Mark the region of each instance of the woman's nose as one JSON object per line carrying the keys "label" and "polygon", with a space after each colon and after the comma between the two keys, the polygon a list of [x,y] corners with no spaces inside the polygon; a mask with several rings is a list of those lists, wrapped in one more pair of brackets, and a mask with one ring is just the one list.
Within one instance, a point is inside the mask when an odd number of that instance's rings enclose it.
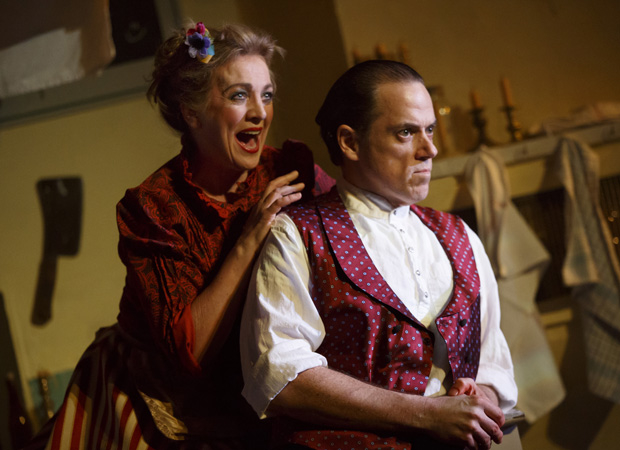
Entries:
{"label": "woman's nose", "polygon": [[253,96],[250,102],[247,115],[249,121],[255,121],[259,122],[266,119],[267,115],[266,109],[264,104],[261,98],[256,98],[258,97]]}

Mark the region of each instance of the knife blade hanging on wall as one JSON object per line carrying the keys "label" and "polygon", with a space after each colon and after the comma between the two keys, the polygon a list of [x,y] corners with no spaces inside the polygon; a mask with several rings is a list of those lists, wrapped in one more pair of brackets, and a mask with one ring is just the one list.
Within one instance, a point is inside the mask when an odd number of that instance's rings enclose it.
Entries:
{"label": "knife blade hanging on wall", "polygon": [[31,319],[32,324],[43,325],[51,319],[52,313],[52,301],[56,279],[58,255],[76,255],[79,250],[82,214],[82,181],[80,177],[65,177],[63,178],[48,178],[39,180],[36,186],[43,213],[44,237],[43,253],[40,265],[37,285]]}

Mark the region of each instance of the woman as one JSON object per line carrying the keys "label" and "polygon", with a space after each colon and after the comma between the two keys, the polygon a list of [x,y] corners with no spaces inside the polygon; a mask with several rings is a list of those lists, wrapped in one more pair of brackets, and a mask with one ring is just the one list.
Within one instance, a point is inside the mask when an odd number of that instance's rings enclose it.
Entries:
{"label": "woman", "polygon": [[[56,448],[260,448],[265,435],[254,413],[240,396],[241,381],[238,357],[238,314],[243,301],[248,272],[277,212],[313,189],[315,170],[309,150],[300,143],[286,142],[281,151],[264,145],[273,114],[273,97],[275,89],[269,67],[273,54],[281,51],[270,37],[240,26],[228,26],[210,32],[199,22],[196,27],[171,37],[159,49],[148,95],[169,125],[181,134],[182,152],[125,195],[118,205],[117,215],[120,234],[119,253],[128,270],[117,324],[98,331],[96,339],[78,363],[63,406],[31,446],[51,444]],[[330,179],[317,168],[317,177],[327,183],[322,191],[329,187]]]}

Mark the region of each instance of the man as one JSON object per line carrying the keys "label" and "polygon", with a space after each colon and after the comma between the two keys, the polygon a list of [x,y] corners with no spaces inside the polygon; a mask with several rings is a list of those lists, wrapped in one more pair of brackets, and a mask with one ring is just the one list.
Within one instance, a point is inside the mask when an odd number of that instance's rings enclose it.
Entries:
{"label": "man", "polygon": [[516,391],[509,351],[499,327],[499,303],[494,276],[479,239],[459,218],[415,205],[427,196],[433,159],[437,153],[432,141],[436,121],[430,97],[419,74],[405,64],[389,61],[369,61],[350,68],[333,86],[316,118],[333,162],[343,169],[336,189],[314,201],[293,206],[277,218],[258,261],[250,287],[242,325],[242,359],[245,383],[244,395],[260,416],[286,417],[285,426],[277,425],[278,433],[291,448],[409,449],[428,439],[462,447],[485,448],[502,439],[503,412],[516,404]]}

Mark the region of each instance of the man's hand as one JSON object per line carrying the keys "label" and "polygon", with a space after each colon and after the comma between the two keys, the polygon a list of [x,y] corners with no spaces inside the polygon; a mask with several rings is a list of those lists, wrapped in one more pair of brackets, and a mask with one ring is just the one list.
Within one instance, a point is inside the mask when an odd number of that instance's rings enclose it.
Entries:
{"label": "man's hand", "polygon": [[[500,443],[503,435],[500,428],[504,421],[502,410],[489,399],[474,381],[465,379],[455,384],[454,395],[438,397],[426,397],[392,391],[372,385],[326,367],[316,367],[302,372],[281,391],[270,404],[268,415],[285,415],[309,422],[335,428],[368,430],[372,432],[387,431],[403,434],[424,435],[443,442],[471,449],[489,449],[493,441]],[[470,392],[466,396],[459,392]]]}
{"label": "man's hand", "polygon": [[448,396],[467,395],[478,395],[481,393],[478,387],[473,379],[469,378],[459,378],[453,385],[449,390],[447,394]]}
{"label": "man's hand", "polygon": [[498,405],[498,396],[492,388],[482,385],[477,385],[473,379],[460,377],[448,391],[448,396],[435,398],[427,411],[432,412],[431,416],[437,421],[431,428],[434,435],[442,441],[457,444],[463,444],[472,449],[489,449],[493,441],[500,444],[504,433],[500,429],[504,422],[504,415]]}
{"label": "man's hand", "polygon": [[448,396],[467,395],[484,395],[497,406],[499,406],[499,397],[495,390],[490,386],[478,384],[471,378],[459,378],[449,390],[447,394]]}

